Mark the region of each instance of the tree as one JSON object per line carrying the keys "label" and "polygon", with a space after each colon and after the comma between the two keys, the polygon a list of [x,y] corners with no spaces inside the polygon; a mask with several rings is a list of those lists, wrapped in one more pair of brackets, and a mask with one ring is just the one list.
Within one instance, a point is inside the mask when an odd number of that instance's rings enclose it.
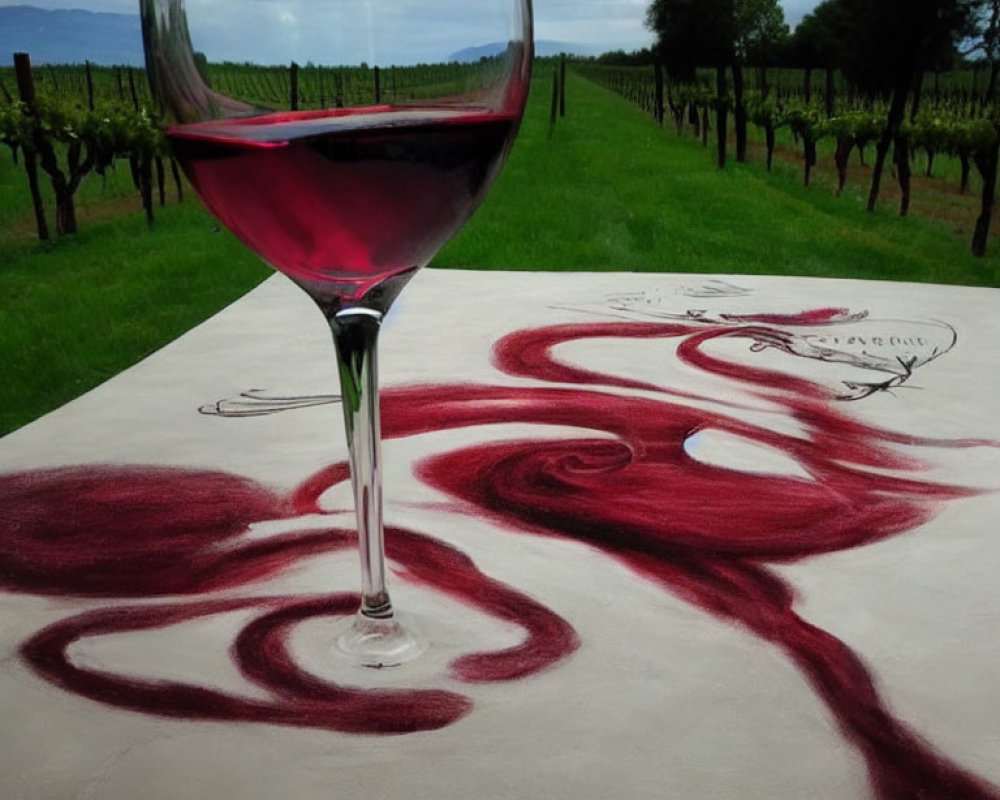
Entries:
{"label": "tree", "polygon": [[[840,42],[839,65],[846,79],[864,93],[891,98],[886,126],[878,142],[867,209],[873,211],[878,195],[881,177],[890,146],[894,144],[896,163],[902,167],[903,201],[901,212],[906,213],[908,153],[906,139],[899,134],[907,100],[912,91],[917,98],[923,73],[938,63],[944,54],[953,51],[957,40],[968,30],[973,10],[982,0],[830,0],[831,9],[827,18]],[[837,20],[850,20],[846,26]]]}
{"label": "tree", "polygon": [[777,60],[780,50],[786,45],[789,35],[789,28],[785,21],[781,6],[774,0],[736,0],[735,5],[735,47],[736,55],[746,64],[753,66],[773,66]]}
{"label": "tree", "polygon": [[746,145],[746,114],[743,99],[743,83],[742,66],[749,59],[753,61],[775,46],[787,30],[778,0],[653,0],[647,11],[646,26],[658,36],[653,51],[672,79],[691,82],[697,66],[715,67],[718,107],[716,127],[720,168],[725,162],[726,110],[726,69],[731,68],[733,72],[734,106],[738,160],[744,160]]}
{"label": "tree", "polygon": [[764,66],[788,36],[788,27],[785,23],[783,11],[776,0],[734,0],[734,17],[732,29],[734,37],[731,62],[734,94],[733,102],[737,162],[746,161],[747,131],[747,115],[744,96],[743,64]]}
{"label": "tree", "polygon": [[740,39],[737,44],[737,53],[742,55],[744,62],[758,70],[761,90],[765,96],[768,92],[767,68],[775,66],[781,61],[790,39],[789,28],[785,21],[781,7],[771,2],[755,3],[743,2],[739,8],[741,20],[737,20]]}
{"label": "tree", "polygon": [[[989,66],[989,79],[983,102],[987,106],[993,103],[996,94],[998,75],[1000,71],[1000,0],[974,0],[966,31],[967,53],[982,55]],[[984,124],[984,132],[980,135],[978,145],[973,151],[973,161],[983,178],[982,203],[981,212],[976,222],[972,244],[972,254],[977,257],[985,255],[994,206],[997,180],[997,171],[1000,164],[1000,143],[995,126],[991,125],[991,130],[986,130]],[[966,158],[963,162],[963,180],[968,171]]]}
{"label": "tree", "polygon": [[989,79],[984,98],[984,104],[989,105],[995,97],[998,75],[1000,71],[1000,0],[977,0],[973,4],[965,34],[965,45],[963,55],[980,55],[989,66]]}
{"label": "tree", "polygon": [[654,63],[654,56],[648,47],[643,49],[634,51],[628,53],[621,49],[605,52],[598,56],[594,59],[598,64],[610,66],[646,66]]}
{"label": "tree", "polygon": [[839,14],[851,23],[838,29],[842,42],[839,65],[849,81],[863,91],[889,96],[902,82],[908,82],[911,88],[918,73],[931,68],[946,54],[952,52],[958,39],[968,32],[972,13],[982,0],[834,0]]}
{"label": "tree", "polygon": [[683,83],[694,83],[696,67],[701,66],[715,66],[720,62],[727,65],[731,59],[733,36],[732,29],[734,0],[654,0],[647,10],[646,25],[657,37],[653,50],[655,57],[664,67],[672,80]]}
{"label": "tree", "polygon": [[735,35],[735,0],[653,0],[647,11],[646,25],[658,36],[653,52],[672,79],[681,82],[694,82],[696,66],[715,67],[717,102],[716,129],[718,148],[718,161],[720,168],[725,165],[726,141],[726,69],[733,59]]}
{"label": "tree", "polygon": [[955,41],[968,27],[972,4],[969,0],[849,0],[861,8],[869,25],[858,36],[855,49],[849,52],[844,71],[847,77],[872,90],[891,88],[892,92],[886,129],[878,143],[867,207],[870,212],[875,208],[881,174],[890,142],[895,143],[896,163],[900,170],[900,186],[902,190],[901,214],[906,214],[909,203],[909,156],[906,138],[900,135],[907,95],[913,90],[915,106],[919,104],[919,88],[924,74],[944,53],[954,50]]}
{"label": "tree", "polygon": [[804,16],[791,37],[788,50],[791,65],[804,70],[804,90],[807,104],[811,99],[811,78],[813,69],[823,69],[826,74],[826,93],[825,100],[827,116],[832,117],[834,113],[833,100],[833,74],[843,59],[843,42],[849,38],[852,21],[847,10],[839,0],[824,0],[811,13]]}

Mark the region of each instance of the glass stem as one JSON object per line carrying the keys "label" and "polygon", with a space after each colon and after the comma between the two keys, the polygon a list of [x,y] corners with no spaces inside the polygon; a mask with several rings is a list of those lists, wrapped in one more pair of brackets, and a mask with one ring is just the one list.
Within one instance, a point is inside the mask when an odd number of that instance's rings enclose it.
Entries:
{"label": "glass stem", "polygon": [[380,418],[378,394],[377,342],[383,316],[380,311],[362,307],[352,307],[340,311],[329,318],[337,353],[342,400],[349,452],[351,477],[355,500],[362,576],[362,596],[359,614],[371,620],[389,620],[394,616],[387,586],[384,547],[380,437]]}

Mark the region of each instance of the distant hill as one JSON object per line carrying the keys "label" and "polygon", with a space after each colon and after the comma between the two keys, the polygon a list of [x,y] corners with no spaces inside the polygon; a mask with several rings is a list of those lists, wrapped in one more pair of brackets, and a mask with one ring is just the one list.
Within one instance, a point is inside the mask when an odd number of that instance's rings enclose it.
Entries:
{"label": "distant hill", "polygon": [[[546,40],[535,40],[535,54],[542,57],[558,55],[562,53],[583,56],[597,55],[604,52],[604,48],[581,44]],[[447,61],[468,62],[474,62],[483,57],[493,56],[506,50],[506,43],[495,42],[480,46],[467,48],[451,54],[447,57]]]}
{"label": "distant hill", "polygon": [[[46,10],[28,5],[0,6],[0,63],[10,64],[13,52],[28,52],[34,64],[81,63],[88,60],[95,64],[140,66],[144,64],[139,14],[98,13],[78,9],[66,10]],[[553,56],[563,52],[585,56],[604,52],[599,47],[563,42],[540,40],[535,42],[536,55]],[[446,57],[450,61],[471,62],[503,51],[507,44],[498,42],[461,50]]]}
{"label": "distant hill", "polygon": [[57,63],[81,63],[88,60],[95,64],[140,66],[144,64],[139,14],[99,13],[81,10],[47,10],[25,5],[0,7],[0,63],[10,64],[13,52],[28,52],[34,64]]}

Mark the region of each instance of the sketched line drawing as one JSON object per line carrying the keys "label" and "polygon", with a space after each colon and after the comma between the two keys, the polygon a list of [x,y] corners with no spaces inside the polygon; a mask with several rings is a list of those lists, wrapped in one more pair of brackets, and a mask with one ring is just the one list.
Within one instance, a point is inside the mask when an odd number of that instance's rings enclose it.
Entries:
{"label": "sketched line drawing", "polygon": [[263,416],[290,410],[330,404],[340,402],[340,396],[335,394],[296,396],[269,396],[265,394],[266,390],[258,389],[251,389],[240,393],[236,398],[224,398],[212,403],[202,405],[198,410],[202,415],[232,418]]}
{"label": "sketched line drawing", "polygon": [[638,322],[680,323],[700,326],[743,330],[753,342],[750,351],[756,353],[772,348],[793,356],[878,373],[880,377],[867,380],[854,376],[841,379],[833,399],[845,401],[861,400],[877,393],[889,392],[908,383],[916,371],[948,352],[958,343],[958,333],[952,325],[938,320],[874,319],[868,310],[853,311],[845,308],[818,308],[793,312],[762,311],[737,313],[731,310],[691,308],[676,297],[718,298],[724,300],[745,296],[737,293],[688,293],[682,284],[674,292],[642,291],[609,295],[600,301],[559,307],[584,313]]}

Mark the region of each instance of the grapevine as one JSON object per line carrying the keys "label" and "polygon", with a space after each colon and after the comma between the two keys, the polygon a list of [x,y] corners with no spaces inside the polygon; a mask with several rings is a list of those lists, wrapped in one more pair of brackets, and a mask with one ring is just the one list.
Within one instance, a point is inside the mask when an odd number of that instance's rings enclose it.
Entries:
{"label": "grapevine", "polygon": [[[1000,154],[1000,111],[981,100],[974,83],[971,90],[959,77],[941,81],[935,75],[934,88],[917,113],[894,135],[896,175],[901,189],[900,213],[906,215],[909,199],[911,153],[919,149],[927,155],[925,174],[931,176],[935,154],[946,154],[957,158],[961,166],[960,192],[967,192],[972,165],[983,178],[982,202],[971,249],[976,257],[985,254]],[[745,103],[747,119],[765,132],[767,170],[771,168],[777,131],[786,127],[802,147],[805,186],[809,185],[810,175],[817,162],[817,143],[826,137],[835,140],[834,160],[837,176],[837,195],[844,190],[850,153],[856,149],[864,166],[865,147],[881,138],[888,121],[888,109],[883,99],[842,95],[835,104],[840,113],[834,114],[833,92],[837,82],[828,82],[825,96],[814,99],[803,83],[801,70],[779,69],[769,71],[768,78],[758,77],[758,89],[747,93]],[[686,120],[691,123],[695,134],[706,144],[709,109],[731,108],[730,87],[720,83],[718,88],[709,88],[708,70],[699,70],[696,84],[666,84],[664,90],[678,136],[683,134]],[[655,108],[662,98],[644,99],[653,88],[654,67],[614,66],[581,59],[573,67],[584,77],[632,101],[644,109]]]}

